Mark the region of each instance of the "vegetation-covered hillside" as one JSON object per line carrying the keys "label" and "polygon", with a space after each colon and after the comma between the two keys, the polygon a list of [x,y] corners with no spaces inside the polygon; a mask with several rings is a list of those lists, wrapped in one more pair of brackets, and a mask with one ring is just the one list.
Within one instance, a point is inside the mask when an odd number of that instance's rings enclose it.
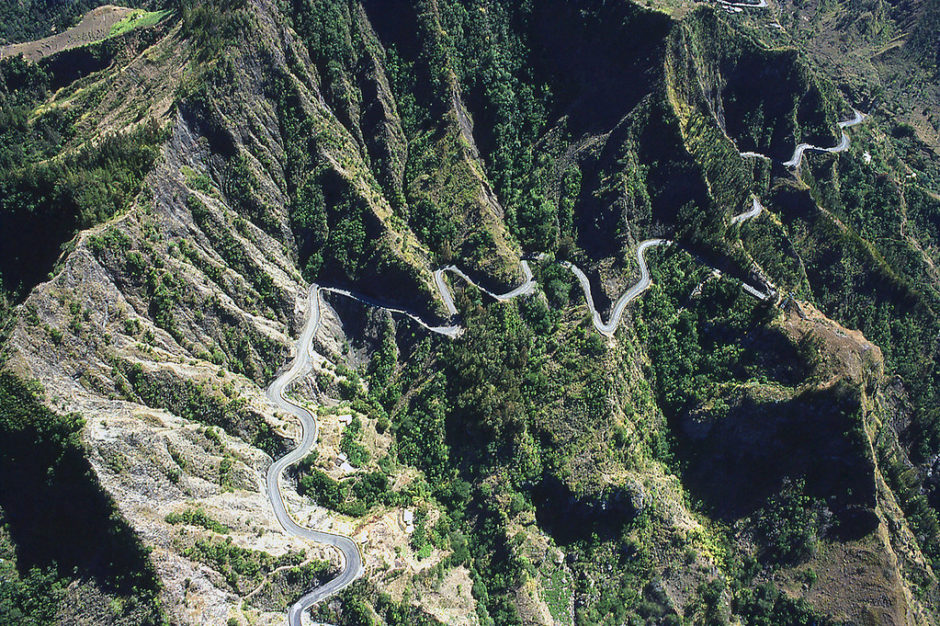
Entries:
{"label": "vegetation-covered hillside", "polygon": [[[774,3],[765,8],[687,2],[450,0],[155,0],[124,16],[101,38],[32,59],[0,58],[0,383],[2,497],[0,623],[281,623],[290,604],[346,567],[333,549],[286,532],[275,520],[264,479],[269,465],[301,441],[297,422],[263,394],[287,361],[310,309],[318,314],[310,373],[286,392],[319,419],[316,445],[280,482],[287,509],[299,524],[352,537],[364,558],[364,576],[312,610],[316,620],[336,624],[935,624],[940,618],[940,485],[937,472],[940,455],[940,178],[929,88],[937,82],[933,4]],[[34,40],[92,7],[86,3],[15,3],[4,41]],[[583,270],[602,318],[641,275],[637,247],[656,236],[674,244],[645,248],[652,286],[630,303],[616,332],[600,334],[570,264]],[[798,143],[836,147],[854,107],[869,113],[844,151],[806,151],[799,166],[785,166]],[[495,302],[526,277],[524,259],[535,275],[532,292]],[[308,310],[309,283],[332,287]],[[466,273],[474,284],[434,271],[452,265]],[[921,92],[899,77],[903,70],[926,81]],[[448,323],[461,332],[431,332]]]}

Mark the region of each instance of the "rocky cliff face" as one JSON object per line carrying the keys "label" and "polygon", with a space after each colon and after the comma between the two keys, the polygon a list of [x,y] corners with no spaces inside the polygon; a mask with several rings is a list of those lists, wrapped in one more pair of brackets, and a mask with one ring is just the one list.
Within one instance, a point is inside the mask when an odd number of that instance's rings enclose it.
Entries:
{"label": "rocky cliff face", "polygon": [[[365,579],[318,609],[320,618],[345,623],[414,623],[783,622],[800,619],[905,624],[936,622],[938,536],[932,466],[936,461],[936,348],[935,198],[902,177],[906,161],[876,121],[844,154],[815,155],[796,173],[781,165],[800,141],[835,146],[847,102],[799,49],[779,49],[767,23],[706,7],[568,3],[251,1],[182,3],[159,25],[81,51],[97,62],[79,75],[64,55],[34,65],[3,64],[4,133],[20,147],[2,155],[4,243],[3,285],[16,301],[3,339],[3,370],[41,384],[40,401],[57,414],[82,414],[81,440],[97,481],[150,552],[165,615],[173,623],[280,623],[290,602],[343,567],[332,550],[291,537],[278,526],[265,493],[265,469],[300,439],[298,423],[273,408],[262,393],[288,359],[304,313],[309,282],[343,287],[432,321],[447,317],[431,271],[452,262],[494,292],[519,284],[521,256],[537,252],[535,295],[491,304],[474,287],[453,284],[465,334],[454,340],[439,337],[403,316],[338,295],[324,295],[313,373],[290,393],[318,408],[321,432],[316,452],[288,475],[287,505],[301,524],[350,535],[363,547]],[[572,277],[553,259],[572,259],[588,272],[600,310],[635,281],[637,243],[664,234],[681,244],[651,256],[653,284],[611,339],[595,334]],[[785,298],[760,303],[740,290],[740,279],[775,285]],[[769,209],[738,227],[729,220],[749,207],[756,193]],[[63,621],[89,615],[73,593],[59,611]],[[48,245],[36,216],[61,216]],[[883,203],[899,221],[873,215]],[[134,619],[116,608],[108,620]]]}

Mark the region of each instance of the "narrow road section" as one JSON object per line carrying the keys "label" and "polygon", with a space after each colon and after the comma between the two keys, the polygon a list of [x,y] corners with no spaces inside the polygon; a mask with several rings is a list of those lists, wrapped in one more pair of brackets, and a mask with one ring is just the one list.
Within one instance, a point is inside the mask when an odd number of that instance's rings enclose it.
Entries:
{"label": "narrow road section", "polygon": [[717,3],[722,6],[728,7],[749,8],[765,8],[769,6],[767,0],[760,0],[754,3],[748,2],[733,2],[725,0],[717,0]]}
{"label": "narrow road section", "polygon": [[853,108],[853,118],[837,123],[841,133],[841,137],[839,142],[836,146],[827,148],[821,147],[806,143],[801,143],[797,145],[790,160],[786,161],[784,165],[789,168],[798,169],[801,163],[804,152],[808,150],[820,152],[837,153],[842,152],[848,149],[850,145],[850,141],[849,136],[845,133],[845,129],[861,123],[868,116]]}
{"label": "narrow road section", "polygon": [[299,446],[273,463],[268,470],[266,478],[266,492],[278,522],[288,533],[314,542],[333,546],[340,552],[343,562],[340,574],[326,583],[311,590],[290,607],[288,618],[289,626],[302,626],[302,613],[310,607],[346,587],[363,574],[363,563],[358,545],[350,538],[340,535],[306,528],[296,523],[287,510],[282,495],[280,481],[285,468],[305,457],[317,442],[318,426],[315,417],[308,409],[284,396],[284,391],[290,384],[310,372],[312,351],[311,343],[320,322],[319,287],[315,284],[310,287],[304,326],[295,347],[295,354],[290,366],[266,390],[267,398],[278,408],[296,417],[302,426],[302,438]]}
{"label": "narrow road section", "polygon": [[730,224],[734,225],[758,216],[764,209],[764,208],[756,196],[754,196],[752,200],[752,208],[748,211],[732,217]]}
{"label": "narrow road section", "polygon": [[606,336],[612,336],[619,325],[625,308],[630,302],[650,287],[651,281],[645,257],[645,252],[649,247],[673,245],[670,240],[662,239],[649,239],[642,242],[638,245],[636,255],[640,271],[640,279],[620,296],[613,306],[609,320],[605,323],[596,308],[589,279],[581,269],[572,263],[566,261],[561,264],[573,272],[579,281],[583,290],[587,304],[591,312],[594,327],[602,334]]}
{"label": "narrow road section", "polygon": [[[320,287],[319,291],[337,294],[363,303],[374,308],[385,310],[397,314],[408,317],[426,329],[434,333],[452,337],[458,337],[464,329],[458,325],[434,325],[427,322],[414,312],[382,303],[372,297],[346,289],[330,287]],[[442,290],[442,283],[438,281],[438,288],[451,316],[457,314],[449,291],[445,286]],[[468,280],[472,284],[477,285]]]}
{"label": "narrow road section", "polygon": [[521,267],[525,278],[522,285],[504,294],[496,294],[479,285],[457,267],[453,265],[446,266],[437,270],[433,273],[435,283],[447,310],[451,316],[457,315],[457,310],[451,292],[444,280],[444,276],[446,272],[452,273],[498,301],[507,301],[519,296],[528,294],[534,291],[536,283],[527,260],[521,260]]}

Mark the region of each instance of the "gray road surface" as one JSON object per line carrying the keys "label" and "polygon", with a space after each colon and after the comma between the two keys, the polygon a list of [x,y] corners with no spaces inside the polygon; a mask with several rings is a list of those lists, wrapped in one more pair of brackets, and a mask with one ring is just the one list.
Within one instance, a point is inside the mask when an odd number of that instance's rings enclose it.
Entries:
{"label": "gray road surface", "polygon": [[280,375],[266,390],[267,397],[274,405],[297,418],[302,426],[302,442],[298,447],[272,464],[269,468],[266,479],[266,491],[278,522],[290,534],[323,544],[334,546],[342,555],[343,567],[339,575],[301,597],[289,610],[288,621],[291,626],[302,626],[301,616],[306,609],[337,592],[351,583],[364,572],[359,546],[351,539],[340,535],[306,528],[297,524],[287,511],[281,492],[280,479],[285,468],[305,457],[316,443],[318,430],[316,419],[310,411],[284,396],[284,390],[290,383],[306,374],[310,370],[311,342],[320,322],[319,287],[313,284],[309,291],[306,319],[300,336],[295,346],[295,355],[289,369]]}
{"label": "gray road surface", "polygon": [[791,168],[797,169],[801,163],[804,152],[810,150],[820,152],[837,153],[842,152],[848,149],[850,145],[850,141],[849,136],[845,133],[845,129],[856,125],[862,122],[866,116],[857,110],[853,109],[854,114],[852,118],[838,123],[841,133],[840,141],[836,146],[827,148],[821,147],[806,143],[801,143],[797,145],[790,160],[786,161],[784,165]]}

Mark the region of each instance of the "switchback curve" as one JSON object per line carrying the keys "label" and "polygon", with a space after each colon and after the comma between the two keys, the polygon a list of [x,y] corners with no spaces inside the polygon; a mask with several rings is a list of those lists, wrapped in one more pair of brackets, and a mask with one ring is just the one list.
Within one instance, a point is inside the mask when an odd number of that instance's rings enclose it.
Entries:
{"label": "switchback curve", "polygon": [[798,169],[801,163],[804,151],[810,150],[820,152],[837,153],[842,152],[848,149],[850,145],[850,139],[845,129],[861,123],[868,116],[853,108],[854,116],[850,119],[837,123],[841,133],[840,141],[836,146],[827,148],[821,147],[806,143],[801,143],[797,145],[790,160],[783,163],[788,168]]}

